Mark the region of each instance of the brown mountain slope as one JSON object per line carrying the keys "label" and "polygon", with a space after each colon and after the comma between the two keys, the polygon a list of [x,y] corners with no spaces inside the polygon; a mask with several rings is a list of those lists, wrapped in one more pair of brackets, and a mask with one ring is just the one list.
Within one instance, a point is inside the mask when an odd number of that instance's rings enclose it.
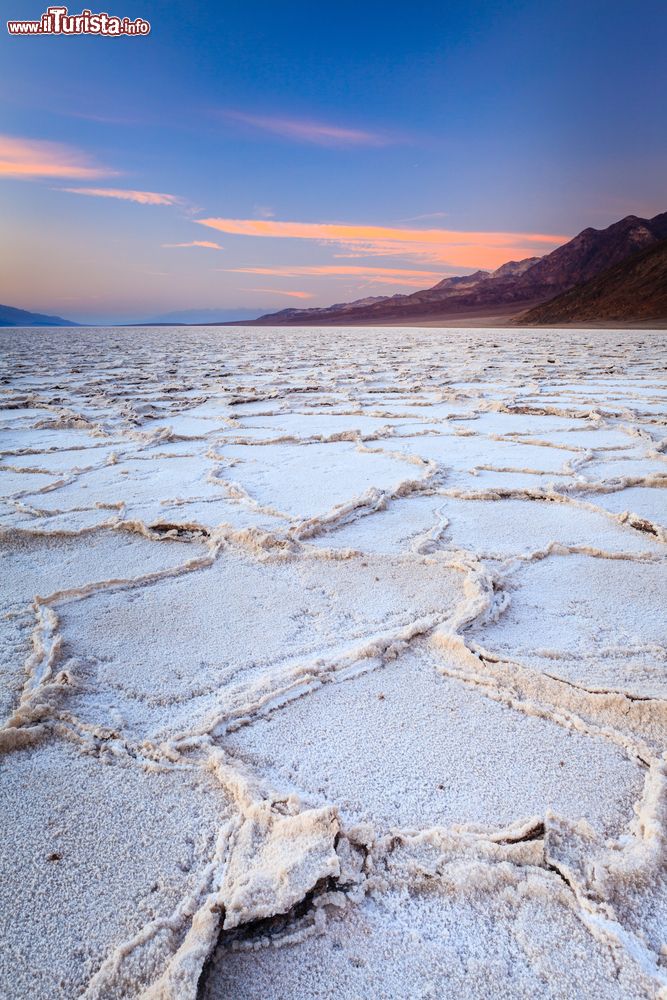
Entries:
{"label": "brown mountain slope", "polygon": [[628,216],[603,230],[587,228],[570,241],[539,260],[528,272],[517,280],[515,290],[518,296],[529,288],[533,296],[552,297],[590,279],[641,250],[667,238],[667,211],[649,220],[633,216]]}
{"label": "brown mountain slope", "polygon": [[505,318],[549,300],[667,237],[667,212],[650,219],[629,216],[603,230],[585,229],[570,241],[544,257],[507,263],[490,274],[481,270],[471,275],[444,279],[433,287],[407,295],[382,297],[373,302],[363,301],[307,310],[290,309],[261,317],[253,323],[260,325],[372,325],[445,321],[449,318],[463,319],[476,317]]}
{"label": "brown mountain slope", "polygon": [[516,318],[515,323],[530,325],[563,325],[581,322],[610,322],[667,321],[667,238],[607,270],[590,280]]}

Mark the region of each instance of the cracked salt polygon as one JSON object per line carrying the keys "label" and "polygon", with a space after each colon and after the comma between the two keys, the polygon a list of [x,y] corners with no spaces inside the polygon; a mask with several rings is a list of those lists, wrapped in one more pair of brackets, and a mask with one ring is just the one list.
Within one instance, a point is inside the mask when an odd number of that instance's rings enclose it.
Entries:
{"label": "cracked salt polygon", "polygon": [[[548,436],[549,441],[554,431],[569,431],[589,427],[589,422],[583,419],[547,414],[536,412],[532,413],[497,411],[482,412],[474,419],[468,419],[456,422],[455,426],[483,435],[535,435]],[[535,409],[539,409],[539,404],[535,403]]]}
{"label": "cracked salt polygon", "polygon": [[667,459],[655,453],[647,455],[646,451],[652,446],[646,441],[643,449],[637,447],[631,450],[614,452],[614,451],[597,453],[577,470],[585,481],[608,483],[619,480],[621,485],[625,485],[624,481],[628,480],[628,487],[632,487],[632,481],[646,477],[662,477],[663,485],[667,485]]}
{"label": "cracked salt polygon", "polygon": [[167,923],[185,895],[197,896],[222,823],[231,813],[229,801],[215,779],[200,769],[147,767],[130,758],[103,758],[82,754],[74,743],[55,741],[12,754],[10,767],[3,766],[0,782],[0,920],[3,945],[0,961],[0,991],[4,996],[79,997],[101,966],[155,920],[164,920],[130,958],[127,981],[102,994],[108,998],[127,997],[153,981],[156,966],[164,964],[179,946],[188,924],[183,917]]}
{"label": "cracked salt polygon", "polygon": [[71,660],[70,669],[80,682],[67,696],[68,708],[90,722],[103,722],[110,700],[123,720],[124,731],[141,739],[148,734],[166,736],[201,728],[209,718],[224,717],[245,703],[248,712],[289,683],[318,675],[318,662],[372,657],[387,643],[408,635],[415,622],[431,628],[461,601],[464,581],[462,572],[424,557],[391,559],[368,555],[341,560],[316,555],[298,559],[276,558],[260,562],[232,548],[225,549],[212,566],[131,589],[95,592],[81,601],[59,605],[60,629]]}
{"label": "cracked salt polygon", "polygon": [[498,557],[505,558],[546,549],[551,542],[564,546],[583,546],[597,551],[659,554],[663,550],[655,538],[614,521],[603,513],[587,509],[581,504],[544,499],[536,500],[506,498],[497,500],[469,500],[440,497],[442,514],[449,521],[441,547],[451,546],[492,558]]}
{"label": "cracked salt polygon", "polygon": [[2,559],[4,580],[9,597],[5,604],[5,613],[0,620],[2,636],[0,703],[0,718],[5,719],[16,704],[25,676],[24,665],[32,647],[32,633],[36,623],[33,601],[37,596],[45,598],[59,591],[95,584],[104,585],[105,581],[143,576],[148,573],[172,569],[205,552],[202,546],[188,546],[168,541],[156,543],[128,531],[108,532],[87,532],[83,540],[75,535],[40,535],[0,533],[0,552]]}
{"label": "cracked salt polygon", "polygon": [[26,495],[23,500],[47,511],[58,511],[99,504],[125,504],[130,516],[135,507],[152,502],[157,514],[164,500],[225,498],[224,487],[213,478],[214,470],[221,464],[196,455],[174,455],[167,457],[134,457],[124,458],[113,464],[78,475],[74,481],[38,497]]}
{"label": "cracked salt polygon", "polygon": [[607,493],[586,496],[585,499],[605,509],[617,514],[628,512],[633,513],[657,525],[667,528],[667,484],[662,487],[629,486],[620,490]]}
{"label": "cracked salt polygon", "polygon": [[261,773],[269,773],[276,787],[301,793],[310,805],[336,800],[348,823],[369,822],[383,830],[466,824],[500,827],[550,810],[576,821],[582,817],[605,833],[618,832],[632,818],[632,804],[643,788],[644,772],[621,751],[602,740],[565,729],[550,720],[524,714],[485,698],[479,691],[440,675],[437,656],[409,651],[382,668],[353,679],[332,683],[221,739],[222,743]]}
{"label": "cracked salt polygon", "polygon": [[62,449],[18,455],[10,455],[1,460],[0,473],[3,465],[26,470],[35,469],[57,476],[64,477],[78,470],[103,467],[109,459],[120,451],[125,455],[134,451],[138,447],[129,442],[125,442],[121,444],[117,443],[108,445],[102,444],[91,447],[71,449]]}
{"label": "cracked salt polygon", "polygon": [[54,475],[45,473],[21,471],[0,466],[0,492],[4,497],[19,496],[57,484],[58,480]]}
{"label": "cracked salt polygon", "polygon": [[439,538],[443,525],[441,514],[445,507],[444,497],[438,495],[428,496],[417,495],[390,501],[382,509],[357,517],[349,522],[309,539],[310,543],[323,548],[345,549],[349,548],[360,551],[388,554],[418,550],[427,552],[440,547]]}
{"label": "cracked salt polygon", "polygon": [[278,413],[268,416],[248,417],[242,418],[237,427],[224,429],[224,434],[232,438],[237,437],[242,439],[249,438],[269,441],[284,437],[302,438],[306,439],[321,437],[325,439],[342,434],[374,435],[383,430],[399,427],[408,421],[395,418],[377,417],[359,413],[340,414],[315,412],[305,413]]}
{"label": "cracked salt polygon", "polygon": [[461,436],[448,428],[448,434],[439,436],[423,436],[411,438],[391,438],[381,442],[384,448],[404,454],[415,455],[427,460],[435,461],[448,472],[447,483],[457,483],[457,473],[464,473],[479,466],[490,466],[496,468],[530,472],[557,473],[562,472],[567,461],[578,457],[577,452],[511,441],[498,441],[473,434]]}
{"label": "cracked salt polygon", "polygon": [[236,462],[223,473],[229,480],[239,483],[255,501],[262,505],[295,518],[308,518],[325,514],[338,505],[353,502],[371,489],[397,491],[403,484],[424,478],[428,470],[425,463],[415,463],[377,451],[363,451],[350,442],[332,442],[324,444],[269,444],[264,446],[222,445],[220,451],[225,460]]}
{"label": "cracked salt polygon", "polygon": [[640,976],[629,961],[613,954],[586,929],[556,887],[536,879],[507,886],[492,877],[474,893],[452,892],[445,878],[415,893],[400,887],[367,899],[360,907],[333,913],[324,931],[279,947],[265,947],[260,950],[220,948],[204,981],[201,1000],[217,1000],[240,995],[246,1000],[301,1000],[306,997],[335,997],[339,1000],[357,1000],[361,996],[400,1000],[406,997],[438,998],[461,997],[480,1000],[583,996],[590,985],[599,1000],[648,1000],[652,993],[650,980]]}
{"label": "cracked salt polygon", "polygon": [[667,627],[664,611],[667,600],[667,579],[663,562],[641,561],[558,554],[525,565],[512,577],[509,607],[497,622],[473,628],[471,633],[477,643],[495,654],[577,683],[588,689],[628,691],[633,696],[663,698],[667,695],[666,655]]}

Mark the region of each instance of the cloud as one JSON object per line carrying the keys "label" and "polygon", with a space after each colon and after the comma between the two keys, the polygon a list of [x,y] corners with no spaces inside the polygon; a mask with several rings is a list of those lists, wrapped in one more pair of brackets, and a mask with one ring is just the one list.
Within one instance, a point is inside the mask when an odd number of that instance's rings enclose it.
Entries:
{"label": "cloud", "polygon": [[438,272],[436,278],[427,279],[414,277],[413,278],[372,275],[367,277],[359,287],[369,287],[372,285],[380,284],[394,286],[407,286],[422,289],[436,283],[436,280],[441,280],[445,275]]}
{"label": "cloud", "polygon": [[380,284],[403,285],[414,287],[422,287],[443,277],[443,273],[439,271],[398,268],[384,268],[368,266],[340,265],[314,265],[294,266],[287,265],[271,267],[245,267],[216,269],[224,272],[266,275],[284,278],[299,277],[327,277],[340,278],[355,277],[369,284]]}
{"label": "cloud", "polygon": [[111,114],[90,113],[81,111],[67,110],[59,108],[54,108],[55,113],[79,119],[103,124],[124,125],[142,125],[147,123],[138,116],[119,115]]}
{"label": "cloud", "polygon": [[222,113],[225,119],[296,141],[325,146],[384,146],[393,141],[387,136],[377,132],[339,126],[319,121],[289,118],[290,117],[254,115],[230,110]]}
{"label": "cloud", "polygon": [[304,291],[289,291],[271,288],[265,288],[254,288],[246,289],[247,291],[258,292],[264,292],[302,299],[307,299],[315,297],[312,294]]}
{"label": "cloud", "polygon": [[533,233],[471,232],[436,229],[415,229],[349,224],[285,222],[271,220],[209,218],[196,221],[203,225],[225,232],[240,235],[287,238],[300,238],[339,242],[398,241],[408,243],[413,242],[433,244],[476,245],[482,242],[492,245],[500,245],[514,241],[554,244],[561,242],[569,237]]}
{"label": "cloud", "polygon": [[567,240],[568,236],[551,234],[463,231],[440,229],[420,229],[334,223],[312,223],[249,219],[207,218],[196,221],[200,224],[229,234],[264,238],[282,238],[311,240],[335,245],[346,253],[337,256],[398,256],[452,266],[471,268],[494,268],[511,259],[519,259],[550,251]]}
{"label": "cloud", "polygon": [[86,154],[60,143],[32,140],[4,135],[0,135],[0,176],[19,179],[62,178],[89,180],[112,175],[116,172],[95,164]]}
{"label": "cloud", "polygon": [[173,243],[161,244],[162,248],[190,248],[195,247],[219,250],[224,249],[217,242],[207,241],[190,241],[192,242]]}
{"label": "cloud", "polygon": [[109,188],[68,188],[59,189],[71,193],[96,197],[119,199],[146,205],[176,205],[182,203],[182,199],[175,195],[146,191]]}
{"label": "cloud", "polygon": [[423,214],[398,220],[401,223],[427,220],[447,217],[449,213],[442,211],[437,211],[435,212]]}
{"label": "cloud", "polygon": [[287,277],[304,276],[345,276],[354,275],[365,276],[376,275],[385,276],[442,277],[441,273],[436,271],[398,268],[383,268],[368,266],[342,265],[282,265],[274,267],[252,266],[244,266],[236,268],[227,268],[222,270],[238,273],[262,274]]}

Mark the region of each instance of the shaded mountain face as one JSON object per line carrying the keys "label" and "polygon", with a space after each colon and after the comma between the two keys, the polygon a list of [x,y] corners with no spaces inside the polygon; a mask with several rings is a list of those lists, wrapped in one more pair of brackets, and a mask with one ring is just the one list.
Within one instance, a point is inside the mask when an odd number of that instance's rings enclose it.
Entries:
{"label": "shaded mountain face", "polygon": [[538,295],[550,298],[594,277],[603,271],[625,260],[632,255],[654,244],[667,237],[667,212],[648,220],[629,216],[603,230],[585,229],[570,241],[543,258],[516,281],[516,291],[519,295],[525,290]]}
{"label": "shaded mountain face", "polygon": [[631,215],[602,230],[585,229],[570,241],[544,257],[509,262],[492,272],[478,271],[470,275],[446,278],[431,288],[409,294],[336,305],[322,309],[292,309],[260,317],[255,323],[263,325],[326,325],[404,323],[497,313],[509,316],[549,300],[588,280],[667,237],[667,212],[648,220]]}
{"label": "shaded mountain face", "polygon": [[562,325],[580,322],[629,322],[667,320],[667,238],[606,270],[592,279],[518,317],[515,323],[530,325]]}
{"label": "shaded mountain face", "polygon": [[0,305],[0,327],[45,326],[77,326],[78,324],[60,317],[41,314],[31,312],[4,305]]}

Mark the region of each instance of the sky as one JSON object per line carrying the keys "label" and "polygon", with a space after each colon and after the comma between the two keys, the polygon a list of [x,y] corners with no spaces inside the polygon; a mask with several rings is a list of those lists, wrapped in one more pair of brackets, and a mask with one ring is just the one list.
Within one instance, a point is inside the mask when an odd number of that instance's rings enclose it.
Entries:
{"label": "sky", "polygon": [[5,20],[39,19],[48,5],[30,0],[3,0],[0,29],[0,303],[93,323],[129,322],[192,309],[234,314],[313,306],[428,287],[442,278],[549,252],[587,226],[603,227],[630,213],[649,217],[667,209],[667,3],[663,0],[428,0],[412,5],[389,2],[301,2],[110,0],[88,9],[150,21],[149,35],[122,37],[9,35]]}

